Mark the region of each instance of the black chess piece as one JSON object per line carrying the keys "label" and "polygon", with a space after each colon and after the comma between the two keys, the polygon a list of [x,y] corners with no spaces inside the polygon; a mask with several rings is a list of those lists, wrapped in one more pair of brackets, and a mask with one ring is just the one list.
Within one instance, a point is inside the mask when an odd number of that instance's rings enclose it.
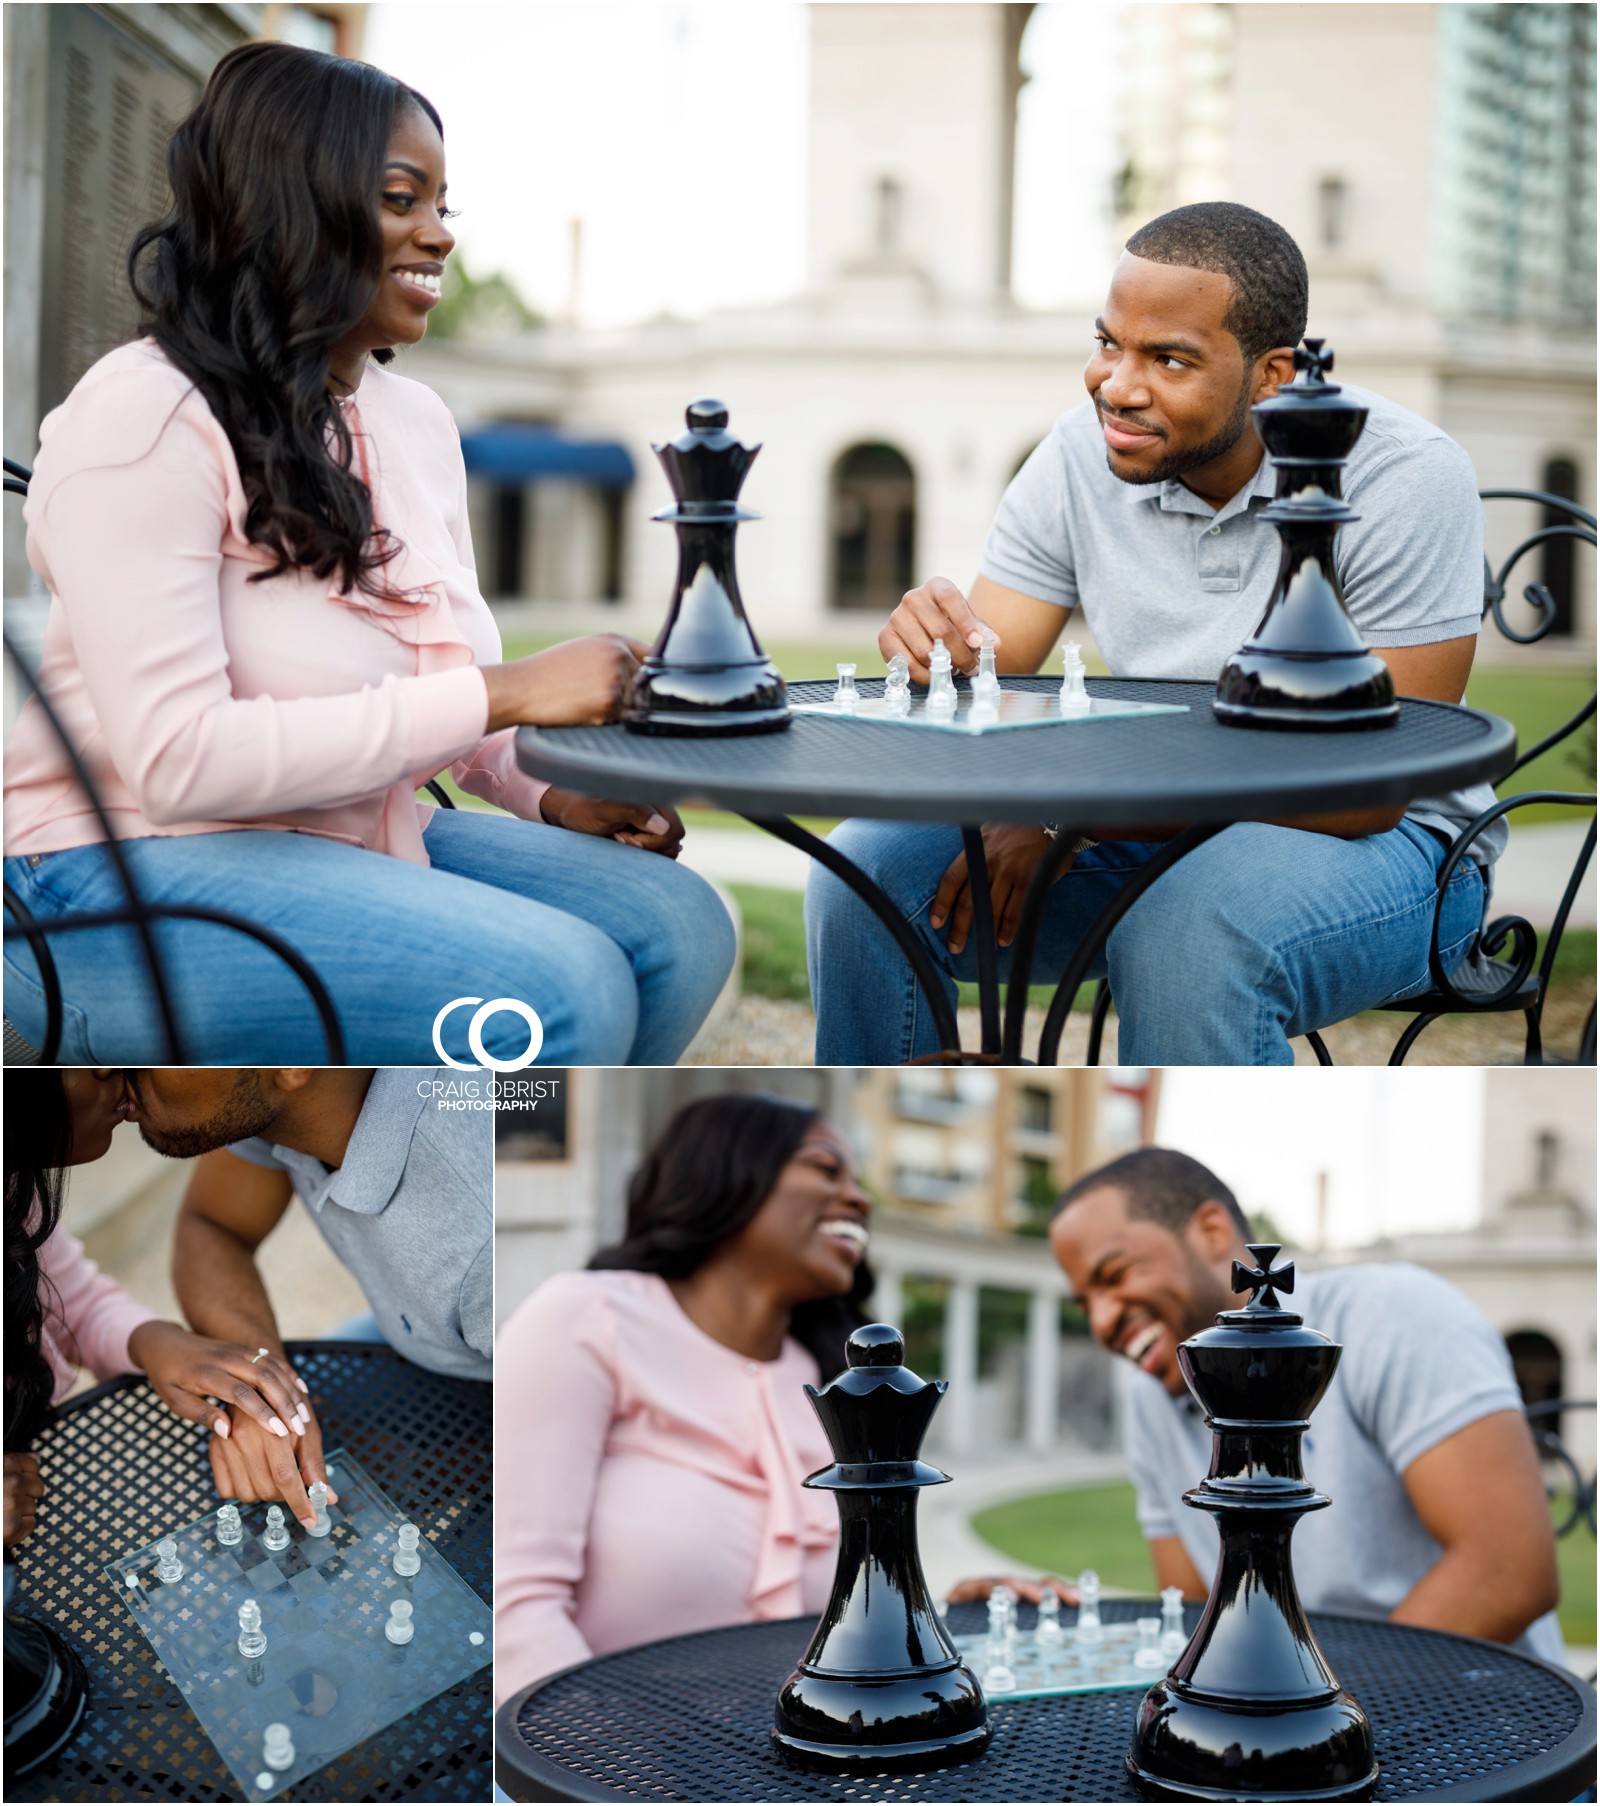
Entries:
{"label": "black chess piece", "polygon": [[5,1571],[4,1640],[4,1686],[5,1720],[4,1773],[7,1783],[27,1775],[58,1753],[70,1740],[82,1718],[88,1698],[88,1681],[81,1658],[56,1628],[14,1594],[13,1570],[8,1562]]}
{"label": "black chess piece", "polygon": [[727,430],[728,409],[709,397],[689,404],[686,432],[667,444],[652,446],[671,484],[676,503],[651,517],[675,525],[679,550],[678,573],[667,621],[653,649],[631,682],[623,719],[629,731],[659,735],[706,736],[781,731],[791,724],[785,684],[757,641],[745,613],[735,571],[734,540],[739,522],[760,517],[738,505],[738,494],[760,447],[745,445]]}
{"label": "black chess piece", "polygon": [[903,1365],[904,1343],[899,1331],[884,1323],[856,1329],[847,1342],[847,1369],[821,1390],[806,1386],[837,1460],[807,1478],[804,1485],[835,1491],[841,1519],[841,1539],[832,1594],[805,1655],[778,1695],[772,1738],[781,1756],[795,1767],[839,1773],[905,1772],[943,1767],[980,1756],[990,1741],[986,1706],[977,1680],[961,1660],[929,1599],[918,1552],[915,1517],[918,1490],[950,1478],[917,1458],[928,1424],[949,1382],[924,1382]]}
{"label": "black chess piece", "polygon": [[1360,1705],[1341,1688],[1313,1636],[1297,1594],[1289,1549],[1298,1518],[1332,1503],[1304,1479],[1300,1440],[1336,1369],[1341,1349],[1280,1304],[1276,1291],[1293,1289],[1293,1263],[1274,1268],[1278,1244],[1251,1244],[1255,1269],[1233,1263],[1232,1289],[1252,1291],[1246,1307],[1221,1313],[1213,1327],[1179,1345],[1180,1368],[1214,1435],[1210,1471],[1184,1502],[1216,1517],[1221,1540],[1219,1563],[1197,1631],[1165,1680],[1144,1695],[1127,1765],[1145,1798],[1186,1800],[1366,1800],[1379,1778],[1369,1723]]}
{"label": "black chess piece", "polygon": [[1365,424],[1368,412],[1325,378],[1334,358],[1319,339],[1308,338],[1294,352],[1297,380],[1251,411],[1277,473],[1276,495],[1260,517],[1278,530],[1282,540],[1280,566],[1269,601],[1250,639],[1224,664],[1213,705],[1216,716],[1226,724],[1305,730],[1343,730],[1393,725],[1399,714],[1392,676],[1382,660],[1366,648],[1345,607],[1333,556],[1333,539],[1340,525],[1360,519],[1342,499],[1342,469]]}

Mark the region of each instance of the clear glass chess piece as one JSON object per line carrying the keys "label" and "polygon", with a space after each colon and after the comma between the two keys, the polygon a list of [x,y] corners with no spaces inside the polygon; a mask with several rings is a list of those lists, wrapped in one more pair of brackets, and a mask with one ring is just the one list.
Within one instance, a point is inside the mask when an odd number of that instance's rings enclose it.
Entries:
{"label": "clear glass chess piece", "polygon": [[290,1539],[282,1508],[276,1504],[268,1507],[266,1526],[261,1539],[263,1547],[270,1551],[280,1551],[288,1546]]}
{"label": "clear glass chess piece", "polygon": [[991,628],[984,626],[981,633],[978,668],[971,685],[974,696],[989,696],[997,699],[1000,693],[1000,687],[995,665],[995,652],[997,637]]}
{"label": "clear glass chess piece", "polygon": [[1182,1654],[1188,1640],[1183,1621],[1183,1597],[1181,1588],[1174,1586],[1162,1589],[1162,1610],[1161,1653],[1169,1664]]}
{"label": "clear glass chess piece", "polygon": [[929,656],[930,684],[926,705],[929,714],[947,716],[954,713],[957,705],[957,694],[953,681],[951,656],[942,637],[935,639]]}
{"label": "clear glass chess piece", "polygon": [[1102,1641],[1103,1627],[1100,1611],[1100,1581],[1096,1570],[1084,1570],[1078,1578],[1079,1606],[1076,1637],[1079,1645],[1097,1645]]}
{"label": "clear glass chess piece", "polygon": [[1063,1635],[1060,1620],[1060,1599],[1053,1590],[1046,1590],[1038,1604],[1035,1631],[1035,1643],[1044,1651],[1053,1653],[1062,1645]]}
{"label": "clear glass chess piece", "polygon": [[266,1654],[267,1642],[261,1628],[261,1611],[255,1599],[246,1599],[240,1606],[238,1612],[240,1631],[238,1642],[238,1652],[249,1661]]}
{"label": "clear glass chess piece", "polygon": [[243,1534],[241,1516],[237,1505],[230,1502],[224,1504],[218,1511],[216,1535],[218,1543],[227,1546],[233,1546],[241,1542]]}
{"label": "clear glass chess piece", "polygon": [[268,1769],[278,1771],[288,1770],[295,1762],[295,1751],[289,1727],[282,1723],[272,1723],[265,1726],[263,1740],[263,1762]]}
{"label": "clear glass chess piece", "polygon": [[174,1538],[164,1538],[157,1545],[158,1561],[156,1571],[158,1579],[164,1583],[173,1583],[182,1578],[184,1571],[183,1565],[177,1554],[177,1546]]}
{"label": "clear glass chess piece", "polygon": [[911,702],[909,663],[904,654],[896,654],[888,662],[884,693],[885,708],[890,714],[903,716],[909,713]]}
{"label": "clear glass chess piece", "polygon": [[840,662],[837,666],[838,684],[832,700],[836,709],[853,710],[859,707],[861,697],[856,685],[856,664]]}
{"label": "clear glass chess piece", "polygon": [[1085,667],[1078,642],[1068,640],[1062,644],[1063,676],[1059,697],[1059,706],[1063,712],[1084,712],[1091,708],[1091,700],[1085,687]]}
{"label": "clear glass chess piece", "polygon": [[1138,1640],[1133,1659],[1133,1667],[1142,1670],[1162,1670],[1166,1665],[1160,1646],[1161,1621],[1154,1617],[1142,1617],[1135,1621]]}
{"label": "clear glass chess piece", "polygon": [[413,1607],[409,1600],[398,1599],[392,1602],[389,1618],[385,1625],[385,1635],[393,1644],[402,1645],[410,1642],[414,1634],[414,1626],[412,1621]]}
{"label": "clear glass chess piece", "polygon": [[332,1529],[331,1517],[328,1510],[328,1488],[323,1481],[314,1481],[307,1489],[308,1499],[315,1513],[315,1520],[306,1533],[313,1537],[326,1537]]}
{"label": "clear glass chess piece", "polygon": [[997,1587],[991,1591],[988,1601],[988,1628],[982,1684],[987,1693],[1000,1693],[1014,1690],[1017,1684],[1015,1673],[1012,1668],[1015,1594],[1005,1587]]}
{"label": "clear glass chess piece", "polygon": [[418,1547],[420,1534],[417,1525],[405,1523],[399,1526],[397,1537],[398,1547],[392,1561],[394,1573],[403,1577],[411,1577],[419,1572],[421,1559]]}

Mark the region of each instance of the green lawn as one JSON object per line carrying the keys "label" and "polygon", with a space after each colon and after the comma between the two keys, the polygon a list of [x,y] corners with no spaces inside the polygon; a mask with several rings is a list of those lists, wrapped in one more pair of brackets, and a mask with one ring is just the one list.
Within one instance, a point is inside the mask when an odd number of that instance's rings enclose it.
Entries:
{"label": "green lawn", "polygon": [[[978,1513],[972,1524],[978,1535],[998,1549],[1024,1563],[1070,1578],[1086,1566],[1096,1568],[1105,1586],[1145,1594],[1154,1592],[1153,1569],[1134,1515],[1134,1489],[1121,1483],[1052,1493],[1010,1502]],[[1558,1617],[1564,1640],[1578,1646],[1596,1643],[1596,1543],[1581,1527],[1557,1543],[1561,1593]]]}
{"label": "green lawn", "polygon": [[[1568,720],[1594,691],[1593,673],[1580,670],[1508,670],[1491,666],[1473,671],[1465,698],[1471,705],[1506,718],[1517,726],[1519,748],[1527,749]],[[1539,759],[1498,788],[1501,796],[1538,789],[1592,792],[1595,780],[1595,741],[1592,723],[1563,746]],[[1535,805],[1519,811],[1511,818],[1514,826],[1536,822],[1578,819],[1578,811],[1557,805]]]}

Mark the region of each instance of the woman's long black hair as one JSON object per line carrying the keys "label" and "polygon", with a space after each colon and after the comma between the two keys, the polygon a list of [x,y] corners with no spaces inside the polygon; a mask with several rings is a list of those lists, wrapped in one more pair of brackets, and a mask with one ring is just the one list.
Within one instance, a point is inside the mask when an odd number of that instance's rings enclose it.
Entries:
{"label": "woman's long black hair", "polygon": [[[328,388],[330,347],[359,324],[373,303],[383,276],[379,199],[394,123],[406,107],[417,107],[441,130],[438,113],[424,97],[371,66],[280,42],[238,46],[218,62],[197,105],[171,136],[167,160],[171,210],[137,234],[129,258],[129,280],[142,311],[139,328],[195,383],[223,427],[237,458],[247,502],[246,536],[276,560],[260,579],[299,567],[326,579],[337,572],[342,589],[382,593],[381,568],[395,555],[385,530],[374,531],[371,494],[352,465],[352,437]],[[392,349],[371,354],[386,363]]]}
{"label": "woman's long black hair", "polygon": [[[767,1094],[727,1094],[692,1102],[671,1116],[629,1182],[626,1231],[622,1242],[597,1252],[588,1264],[591,1269],[644,1271],[668,1278],[688,1278],[724,1242],[757,1214],[821,1113],[809,1106]],[[813,1355],[825,1382],[845,1367],[845,1339],[868,1319],[860,1308],[873,1289],[874,1277],[863,1260],[848,1294],[801,1304],[792,1312],[788,1333]]]}
{"label": "woman's long black hair", "polygon": [[54,1375],[40,1345],[45,1311],[38,1251],[59,1223],[71,1142],[71,1117],[60,1075],[52,1070],[9,1069],[5,1076],[4,1164],[5,1258],[4,1301],[5,1450],[25,1450],[51,1417]]}

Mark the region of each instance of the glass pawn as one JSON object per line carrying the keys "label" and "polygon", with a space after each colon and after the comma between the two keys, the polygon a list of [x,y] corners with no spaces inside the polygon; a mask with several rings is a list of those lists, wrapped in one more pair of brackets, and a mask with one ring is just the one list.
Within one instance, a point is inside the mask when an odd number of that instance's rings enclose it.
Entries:
{"label": "glass pawn", "polygon": [[392,1559],[393,1570],[398,1576],[409,1577],[419,1573],[421,1559],[418,1547],[420,1534],[417,1525],[405,1523],[398,1528],[398,1548]]}
{"label": "glass pawn", "polygon": [[1166,1666],[1160,1645],[1161,1621],[1154,1617],[1142,1617],[1135,1621],[1138,1640],[1133,1659],[1133,1667],[1142,1670],[1161,1670]]}
{"label": "glass pawn", "polygon": [[1184,1652],[1188,1639],[1183,1620],[1183,1597],[1181,1588],[1174,1586],[1162,1589],[1162,1614],[1161,1649],[1163,1656],[1169,1664]]}
{"label": "glass pawn", "polygon": [[988,1631],[982,1684],[988,1694],[1013,1691],[1018,1683],[1011,1665],[1013,1650],[1013,1621],[1011,1608],[1015,1595],[1009,1601],[1002,1596],[1010,1590],[998,1586],[990,1592],[988,1603]]}
{"label": "glass pawn", "polygon": [[247,1599],[240,1606],[238,1612],[240,1631],[237,1645],[240,1654],[249,1661],[264,1655],[267,1647],[267,1640],[261,1629],[261,1611],[255,1599]]}
{"label": "glass pawn", "polygon": [[177,1546],[174,1538],[164,1538],[157,1545],[158,1561],[156,1571],[158,1579],[164,1583],[173,1583],[182,1578],[184,1571],[183,1565],[177,1554]]}
{"label": "glass pawn", "polygon": [[282,1723],[272,1723],[265,1726],[263,1740],[263,1762],[268,1769],[278,1771],[288,1770],[295,1762],[295,1751],[289,1727]]}
{"label": "glass pawn", "polygon": [[1063,712],[1084,712],[1091,708],[1091,700],[1085,687],[1085,667],[1078,642],[1067,641],[1062,644],[1063,676],[1058,703]]}
{"label": "glass pawn", "polygon": [[942,637],[935,639],[929,656],[930,684],[926,705],[928,713],[938,715],[953,715],[957,705],[957,694],[953,681],[951,656]]}
{"label": "glass pawn", "polygon": [[241,1542],[243,1534],[241,1515],[238,1506],[230,1502],[223,1505],[219,1510],[217,1517],[216,1537],[220,1545],[233,1546]]}
{"label": "glass pawn", "polygon": [[1038,1603],[1035,1634],[1035,1643],[1045,1650],[1053,1650],[1059,1647],[1064,1639],[1060,1621],[1060,1599],[1053,1590],[1046,1590]]}
{"label": "glass pawn", "polygon": [[288,1546],[290,1539],[282,1508],[276,1504],[268,1507],[266,1526],[261,1539],[263,1547],[270,1551],[280,1551]]}
{"label": "glass pawn", "polygon": [[1078,1578],[1079,1608],[1077,1627],[1077,1641],[1083,1645],[1098,1645],[1102,1639],[1103,1627],[1100,1611],[1100,1581],[1096,1570],[1084,1570]]}
{"label": "glass pawn", "polygon": [[854,710],[859,707],[861,697],[856,685],[856,664],[840,662],[837,666],[838,684],[832,700],[835,708],[843,710]]}
{"label": "glass pawn", "polygon": [[307,1489],[308,1499],[315,1513],[315,1521],[307,1530],[308,1535],[319,1538],[328,1536],[332,1527],[328,1506],[328,1487],[323,1481],[315,1481]]}
{"label": "glass pawn", "polygon": [[896,654],[888,662],[884,693],[885,708],[890,714],[903,716],[909,713],[911,702],[909,663],[904,654]]}
{"label": "glass pawn", "polygon": [[409,1600],[397,1599],[391,1605],[390,1616],[385,1625],[385,1635],[393,1644],[402,1645],[410,1642],[414,1634],[414,1626],[412,1622],[413,1606]]}
{"label": "glass pawn", "polygon": [[983,626],[981,634],[978,669],[972,681],[973,696],[985,695],[998,698],[1000,687],[995,665],[995,652],[997,637],[989,627]]}

